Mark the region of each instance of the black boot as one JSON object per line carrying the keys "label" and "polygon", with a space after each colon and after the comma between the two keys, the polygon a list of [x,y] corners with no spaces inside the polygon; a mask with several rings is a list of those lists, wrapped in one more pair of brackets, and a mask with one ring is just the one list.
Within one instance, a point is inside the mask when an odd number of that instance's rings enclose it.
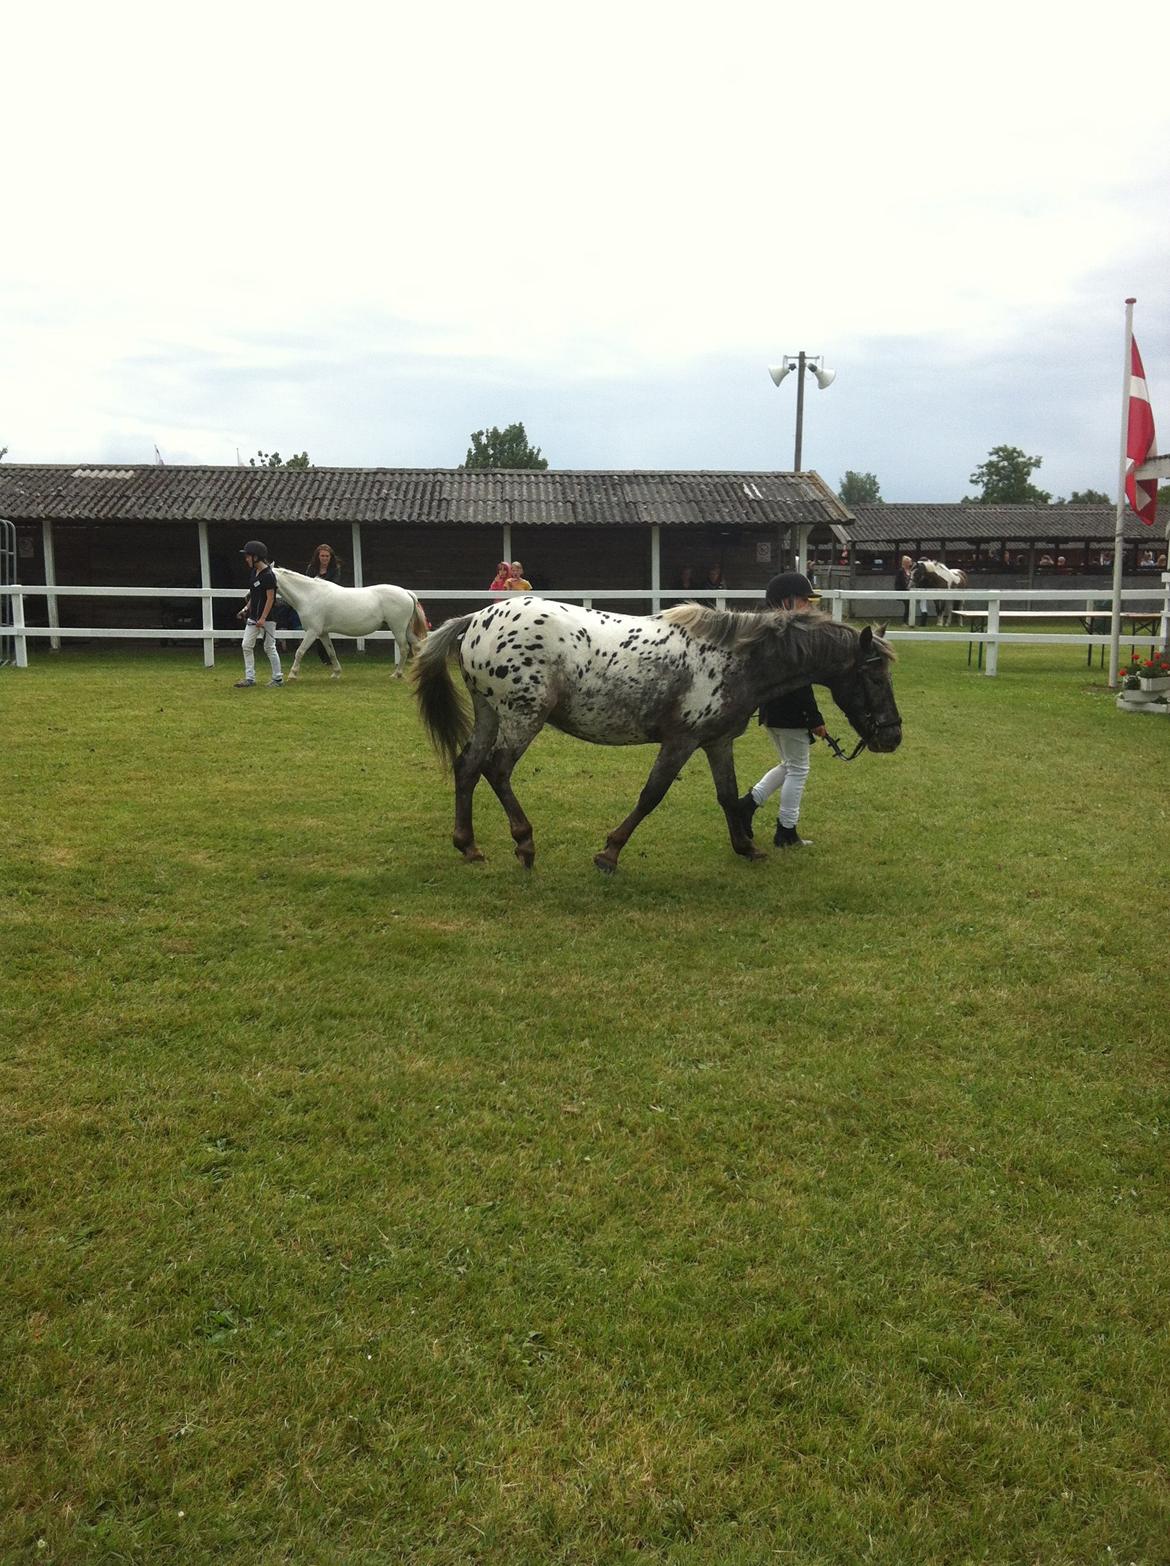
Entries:
{"label": "black boot", "polygon": [[774,838],[775,846],[781,848],[804,847],[812,846],[811,840],[802,839],[798,834],[795,827],[786,827],[778,821]]}
{"label": "black boot", "polygon": [[752,821],[754,814],[758,807],[753,795],[750,791],[737,801],[735,812],[739,822],[748,837],[753,836]]}

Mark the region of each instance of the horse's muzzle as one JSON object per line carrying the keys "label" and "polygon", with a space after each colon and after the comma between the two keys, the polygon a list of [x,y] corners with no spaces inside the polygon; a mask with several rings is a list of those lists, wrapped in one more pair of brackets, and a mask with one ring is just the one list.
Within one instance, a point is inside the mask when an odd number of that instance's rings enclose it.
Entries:
{"label": "horse's muzzle", "polygon": [[880,725],[867,737],[867,748],[877,753],[891,753],[899,747],[902,739],[902,727],[900,723]]}

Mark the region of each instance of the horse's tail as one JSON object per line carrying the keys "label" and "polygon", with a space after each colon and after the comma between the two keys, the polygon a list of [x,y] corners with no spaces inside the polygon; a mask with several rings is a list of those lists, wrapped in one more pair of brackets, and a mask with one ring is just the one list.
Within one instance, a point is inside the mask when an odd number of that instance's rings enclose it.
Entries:
{"label": "horse's tail", "polygon": [[421,719],[431,741],[448,768],[452,766],[472,731],[472,719],[467,705],[456,689],[449,664],[449,655],[465,633],[474,615],[469,614],[446,621],[437,631],[429,634],[418,656],[413,662],[413,681]]}
{"label": "horse's tail", "polygon": [[428,624],[425,612],[420,602],[415,597],[413,612],[408,627],[408,640],[412,652],[417,654],[420,650],[428,635]]}

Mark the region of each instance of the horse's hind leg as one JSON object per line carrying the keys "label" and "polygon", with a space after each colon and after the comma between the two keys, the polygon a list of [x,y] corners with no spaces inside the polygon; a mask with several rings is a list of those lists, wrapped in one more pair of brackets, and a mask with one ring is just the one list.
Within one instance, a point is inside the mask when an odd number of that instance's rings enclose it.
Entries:
{"label": "horse's hind leg", "polygon": [[734,762],[733,737],[725,737],[704,747],[714,780],[717,798],[727,820],[732,846],[735,852],[754,861],[764,860],[768,856],[757,848],[745,827],[738,809],[739,803]]}
{"label": "horse's hind leg", "polygon": [[455,848],[469,862],[480,862],[484,858],[475,841],[473,826],[473,795],[486,761],[495,743],[499,722],[497,713],[478,697],[474,697],[475,721],[472,735],[454,762],[455,790],[455,823],[452,841]]}
{"label": "horse's hind leg", "polygon": [[638,825],[661,801],[679,772],[696,748],[695,742],[688,738],[663,743],[634,809],[620,825],[608,834],[605,849],[593,858],[598,869],[611,874],[616,869],[619,854]]}
{"label": "horse's hind leg", "polygon": [[483,773],[506,812],[517,858],[526,869],[533,869],[535,854],[532,827],[511,786],[511,775],[515,765],[527,744],[519,748],[497,748],[487,759],[483,768]]}

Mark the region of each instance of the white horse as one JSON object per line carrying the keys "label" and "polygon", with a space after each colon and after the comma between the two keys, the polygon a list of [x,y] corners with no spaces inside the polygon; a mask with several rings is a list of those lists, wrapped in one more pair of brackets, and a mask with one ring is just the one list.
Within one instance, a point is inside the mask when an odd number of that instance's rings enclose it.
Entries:
{"label": "white horse", "polygon": [[[932,559],[919,559],[910,571],[909,584],[912,589],[919,589],[923,587],[936,587],[946,589],[961,589],[968,585],[967,575],[961,570]],[[936,601],[935,607],[937,625],[946,626],[952,623],[955,607],[954,601],[948,599]]]}
{"label": "white horse", "polygon": [[[416,596],[404,588],[388,584],[349,589],[322,578],[312,578],[285,568],[273,567],[281,597],[298,612],[305,634],[298,646],[288,678],[297,679],[303,654],[319,639],[329,655],[334,680],[340,677],[341,669],[331,641],[331,632],[354,637],[369,635],[385,626],[392,632],[402,660],[420,649],[427,635],[426,616]],[[395,670],[395,678],[401,678],[401,668]]]}

